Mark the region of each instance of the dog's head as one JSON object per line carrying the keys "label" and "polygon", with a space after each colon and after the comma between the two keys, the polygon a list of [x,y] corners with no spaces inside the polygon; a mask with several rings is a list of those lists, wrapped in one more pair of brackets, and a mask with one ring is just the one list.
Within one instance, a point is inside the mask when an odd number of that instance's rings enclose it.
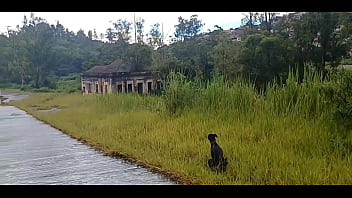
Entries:
{"label": "dog's head", "polygon": [[208,134],[208,140],[211,142],[215,141],[215,138],[218,136],[215,134]]}

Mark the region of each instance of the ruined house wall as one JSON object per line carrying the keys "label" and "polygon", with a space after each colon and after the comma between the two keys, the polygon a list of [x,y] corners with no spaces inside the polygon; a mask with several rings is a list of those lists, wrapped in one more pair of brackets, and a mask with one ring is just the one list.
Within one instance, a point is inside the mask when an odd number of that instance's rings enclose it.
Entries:
{"label": "ruined house wall", "polygon": [[130,75],[125,74],[120,76],[113,76],[109,75],[105,76],[81,76],[81,86],[83,94],[92,94],[90,93],[98,94],[117,93],[134,92],[138,92],[142,94],[147,94],[147,93],[157,89],[157,81],[150,75],[135,75],[137,74]]}

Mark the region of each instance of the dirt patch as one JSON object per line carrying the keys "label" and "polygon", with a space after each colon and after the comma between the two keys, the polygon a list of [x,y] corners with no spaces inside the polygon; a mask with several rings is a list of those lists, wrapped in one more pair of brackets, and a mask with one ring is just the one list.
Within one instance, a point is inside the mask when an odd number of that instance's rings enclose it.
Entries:
{"label": "dirt patch", "polygon": [[39,112],[52,113],[60,111],[61,109],[55,107],[55,108],[48,109],[44,110],[36,110]]}

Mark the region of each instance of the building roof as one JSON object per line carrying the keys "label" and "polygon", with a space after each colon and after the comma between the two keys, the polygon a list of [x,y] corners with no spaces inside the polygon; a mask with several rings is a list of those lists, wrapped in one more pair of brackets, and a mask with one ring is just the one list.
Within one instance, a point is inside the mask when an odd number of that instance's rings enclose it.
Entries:
{"label": "building roof", "polygon": [[134,67],[124,62],[120,59],[118,59],[109,65],[95,66],[85,72],[82,73],[81,76],[90,77],[116,77],[137,76],[146,76],[155,75],[159,73],[159,71],[155,71],[150,69],[152,68],[141,70],[135,70],[133,69]]}
{"label": "building roof", "polygon": [[105,74],[121,72],[129,72],[131,71],[131,67],[130,67],[125,63],[121,60],[120,59],[116,60],[112,63],[108,65],[99,66],[95,66],[83,73],[86,74]]}

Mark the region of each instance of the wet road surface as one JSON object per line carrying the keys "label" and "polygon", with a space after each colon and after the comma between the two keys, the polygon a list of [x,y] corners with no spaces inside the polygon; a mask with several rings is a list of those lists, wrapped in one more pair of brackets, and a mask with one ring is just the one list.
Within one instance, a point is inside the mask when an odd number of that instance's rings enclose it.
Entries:
{"label": "wet road surface", "polygon": [[57,184],[61,185],[72,184],[76,185],[93,184],[109,184],[113,185],[117,184],[128,185],[171,185],[176,183],[171,181],[159,174],[153,173],[142,167],[104,155],[84,144],[72,138],[58,130],[36,119],[22,110],[12,106],[0,106],[0,184]]}

